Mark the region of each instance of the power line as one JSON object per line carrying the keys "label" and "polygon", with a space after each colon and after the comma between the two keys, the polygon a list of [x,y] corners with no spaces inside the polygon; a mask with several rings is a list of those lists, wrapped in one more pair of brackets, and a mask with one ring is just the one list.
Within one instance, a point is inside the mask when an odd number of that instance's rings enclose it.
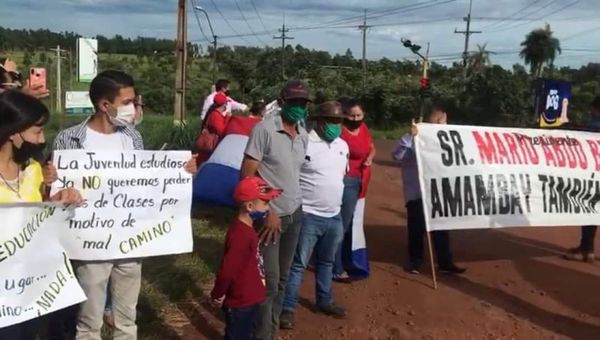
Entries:
{"label": "power line", "polygon": [[251,3],[254,9],[261,24],[265,31],[267,31],[269,30],[266,26],[263,20],[261,15],[260,14],[254,1],[255,0],[250,0]]}
{"label": "power line", "polygon": [[[573,6],[579,2],[579,0],[574,0],[574,1],[565,5],[554,11],[536,18],[535,18],[530,21],[535,21],[543,19],[556,14],[568,8]],[[528,23],[529,22],[525,22],[523,23],[518,23],[515,25],[492,31],[493,33],[498,32],[502,32],[507,30],[511,30],[518,27],[522,26]],[[556,1],[557,0],[555,0],[544,6],[539,10],[546,9],[549,5]]]}
{"label": "power line", "polygon": [[223,19],[225,22],[229,27],[236,35],[236,37],[239,37],[249,45],[252,45],[248,40],[243,37],[245,36],[240,35],[238,31],[235,29],[217,6],[214,0],[210,0],[212,4],[215,9]]}
{"label": "power line", "polygon": [[585,35],[591,33],[600,29],[600,26],[596,27],[579,32],[571,35],[565,38],[562,38],[561,41],[565,41],[570,40],[577,37]]}
{"label": "power line", "polygon": [[[517,27],[523,24],[526,24],[533,21],[537,20],[538,17],[532,17],[534,18],[529,18],[523,22],[515,24],[516,23],[509,23],[506,25],[501,25],[496,27],[492,32],[496,32],[503,31],[509,29],[513,27]],[[552,5],[559,0],[551,0],[536,10],[535,8],[532,12],[528,13],[521,13],[520,17],[518,14],[519,19],[520,18],[525,18],[529,15],[533,15],[537,13],[539,13]]]}
{"label": "power line", "polygon": [[[539,2],[541,0],[534,0],[533,2],[519,9],[513,13],[508,16],[507,18],[511,18],[518,15],[523,14],[526,10],[530,8]],[[501,26],[502,23],[506,21],[507,20],[501,20],[488,25],[483,27],[482,30]]]}
{"label": "power line", "polygon": [[243,13],[243,12],[240,6],[239,7],[239,2],[236,0],[234,0],[236,6],[243,20],[244,20],[248,27],[250,31],[256,38],[261,44],[266,45],[266,43],[255,33],[250,24]]}

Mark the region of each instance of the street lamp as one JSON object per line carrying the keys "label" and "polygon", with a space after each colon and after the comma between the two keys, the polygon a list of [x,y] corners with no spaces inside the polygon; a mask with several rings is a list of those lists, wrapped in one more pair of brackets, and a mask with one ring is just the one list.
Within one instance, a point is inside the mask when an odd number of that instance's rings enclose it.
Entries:
{"label": "street lamp", "polygon": [[206,16],[209,26],[213,39],[213,63],[212,78],[214,84],[216,76],[217,60],[217,35],[215,35],[209,16],[207,12],[203,7],[199,6],[194,6],[194,9],[201,12]]}

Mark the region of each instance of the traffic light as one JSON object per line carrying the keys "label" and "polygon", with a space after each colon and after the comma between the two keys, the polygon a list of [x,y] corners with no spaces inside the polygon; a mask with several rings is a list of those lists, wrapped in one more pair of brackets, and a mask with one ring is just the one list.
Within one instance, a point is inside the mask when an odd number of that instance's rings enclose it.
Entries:
{"label": "traffic light", "polygon": [[402,40],[404,47],[411,48],[412,46],[412,44],[410,40]]}
{"label": "traffic light", "polygon": [[428,79],[426,78],[421,78],[421,88],[424,89],[427,87],[428,83]]}

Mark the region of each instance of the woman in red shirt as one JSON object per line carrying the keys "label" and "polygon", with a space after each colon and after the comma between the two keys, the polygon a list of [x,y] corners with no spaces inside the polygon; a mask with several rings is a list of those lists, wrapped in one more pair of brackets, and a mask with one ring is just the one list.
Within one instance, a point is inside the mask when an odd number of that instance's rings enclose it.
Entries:
{"label": "woman in red shirt", "polygon": [[[217,136],[219,141],[225,136],[225,132],[230,118],[231,116],[225,112],[228,99],[224,93],[220,92],[214,96],[213,104],[208,111],[208,113],[202,123],[201,130],[202,132],[205,128],[211,134]],[[209,159],[213,151],[198,151],[197,164],[199,166]]]}
{"label": "woman in red shirt", "polygon": [[348,172],[344,180],[345,185],[341,211],[344,230],[344,240],[341,244],[336,254],[336,259],[333,270],[334,280],[338,282],[351,283],[351,278],[345,270],[343,265],[342,256],[342,248],[350,248],[351,240],[350,225],[351,227],[357,201],[368,185],[368,176],[372,162],[376,152],[368,127],[364,122],[364,113],[362,107],[356,99],[344,97],[337,100],[341,103],[343,112],[350,118],[345,119],[341,137],[348,144],[349,150],[349,165]]}

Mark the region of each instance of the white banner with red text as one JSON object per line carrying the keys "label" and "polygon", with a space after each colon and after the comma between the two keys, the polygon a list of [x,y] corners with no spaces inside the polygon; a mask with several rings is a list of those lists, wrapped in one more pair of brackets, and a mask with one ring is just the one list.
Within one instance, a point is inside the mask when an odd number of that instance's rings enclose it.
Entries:
{"label": "white banner with red text", "polygon": [[429,124],[419,124],[416,146],[420,186],[423,199],[426,222],[428,231],[443,230],[533,226],[562,226],[597,225],[600,217],[600,134],[578,131],[483,127]]}
{"label": "white banner with red text", "polygon": [[69,255],[72,259],[89,261],[147,257],[192,252],[193,240],[191,225],[192,176],[184,170],[184,165],[191,157],[190,151],[116,151],[65,150],[54,152],[53,163],[57,170],[58,180],[52,185],[52,193],[64,188],[73,187],[80,191],[85,200],[84,206],[75,209],[75,216],[64,226],[63,241]]}
{"label": "white banner with red text", "polygon": [[65,250],[60,241],[60,232],[71,216],[73,212],[53,205],[26,203],[20,204],[0,204],[0,218],[3,222],[0,237],[0,328],[30,320],[81,302],[85,300],[85,295],[78,283]]}

